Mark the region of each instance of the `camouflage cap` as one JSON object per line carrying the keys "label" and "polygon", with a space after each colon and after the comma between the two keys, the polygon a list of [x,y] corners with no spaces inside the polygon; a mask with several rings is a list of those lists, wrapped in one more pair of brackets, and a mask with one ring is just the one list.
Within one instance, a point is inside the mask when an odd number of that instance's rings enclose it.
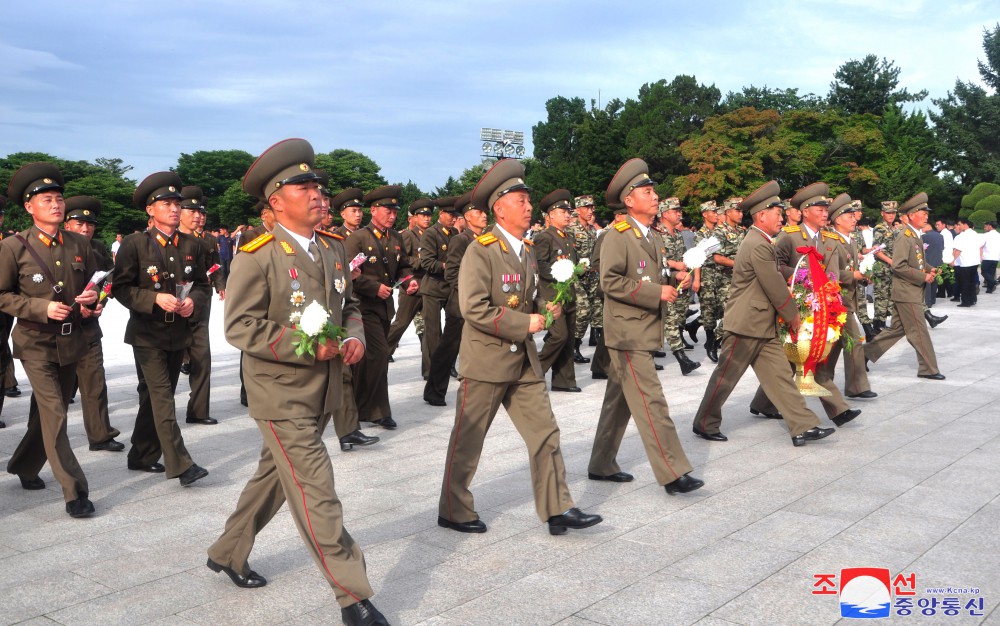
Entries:
{"label": "camouflage cap", "polygon": [[905,215],[910,215],[919,211],[929,211],[928,196],[925,192],[920,192],[909,199],[899,208],[899,212]]}
{"label": "camouflage cap", "polygon": [[658,214],[662,214],[669,210],[677,209],[678,211],[681,208],[679,198],[675,197],[668,197],[661,201],[658,208]]}
{"label": "camouflage cap", "polygon": [[723,205],[726,211],[731,209],[736,210],[740,210],[739,205],[743,202],[744,198],[742,197],[732,197],[724,201]]}
{"label": "camouflage cap", "polygon": [[887,213],[896,213],[898,206],[898,202],[893,200],[881,202],[881,211]]}
{"label": "camouflage cap", "polygon": [[817,205],[829,206],[831,201],[829,197],[829,187],[826,183],[820,182],[816,182],[802,188],[795,193],[790,200],[791,205],[800,210]]}
{"label": "camouflage cap", "polygon": [[863,211],[863,204],[861,200],[856,199],[851,201],[852,212],[859,212]]}
{"label": "camouflage cap", "polygon": [[766,183],[750,194],[740,203],[739,208],[752,216],[761,211],[775,207],[783,207],[781,199],[777,196],[780,192],[780,186],[775,180]]}
{"label": "camouflage cap", "polygon": [[136,209],[143,210],[157,201],[169,199],[182,200],[181,190],[183,186],[180,177],[174,172],[167,171],[152,174],[144,179],[138,186],[133,195],[133,203]]}
{"label": "camouflage cap", "polygon": [[53,164],[45,162],[33,162],[25,165],[18,169],[10,179],[7,194],[10,199],[23,203],[28,201],[33,195],[47,191],[57,190],[61,192],[64,190],[64,179],[59,169]]}
{"label": "camouflage cap", "polygon": [[302,183],[321,180],[321,176],[313,170],[315,154],[311,144],[303,139],[294,138],[281,141],[268,148],[258,157],[248,170],[243,179],[243,189],[249,194],[259,199],[266,200],[276,191],[285,185]]}
{"label": "camouflage cap", "polygon": [[540,202],[540,209],[542,213],[548,213],[554,209],[564,209],[568,211],[572,211],[572,196],[570,191],[566,189],[557,189],[546,195]]}
{"label": "camouflage cap", "polygon": [[593,208],[596,204],[592,195],[582,195],[574,198],[574,207],[577,208],[589,207]]}
{"label": "camouflage cap", "polygon": [[632,158],[622,165],[611,181],[606,191],[606,198],[609,206],[616,206],[624,203],[625,198],[635,189],[656,184],[648,175],[648,165],[642,159]]}
{"label": "camouflage cap", "polygon": [[856,210],[853,206],[853,202],[850,196],[846,193],[842,193],[833,199],[827,209],[829,221],[832,223],[844,213],[851,213]]}
{"label": "camouflage cap", "polygon": [[75,196],[70,198],[66,199],[66,211],[65,220],[76,220],[96,224],[98,215],[102,207],[101,201],[96,198],[89,196]]}
{"label": "camouflage cap", "polygon": [[711,200],[701,203],[700,208],[701,213],[709,212],[716,212],[718,208],[715,200]]}

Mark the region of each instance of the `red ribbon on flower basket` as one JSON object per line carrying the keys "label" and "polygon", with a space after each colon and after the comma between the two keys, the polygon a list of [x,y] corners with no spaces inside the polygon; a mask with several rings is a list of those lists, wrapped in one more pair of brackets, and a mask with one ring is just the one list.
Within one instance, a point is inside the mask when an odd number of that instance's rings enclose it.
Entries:
{"label": "red ribbon on flower basket", "polygon": [[[816,248],[809,246],[803,246],[796,249],[806,260],[809,273],[818,308],[813,313],[813,332],[810,344],[809,354],[803,366],[803,372],[807,374],[814,373],[817,365],[825,360],[825,355],[827,342],[829,313],[827,307],[828,297],[832,288],[839,293],[839,286],[829,280],[822,263],[823,257]],[[794,275],[791,280],[794,281]]]}

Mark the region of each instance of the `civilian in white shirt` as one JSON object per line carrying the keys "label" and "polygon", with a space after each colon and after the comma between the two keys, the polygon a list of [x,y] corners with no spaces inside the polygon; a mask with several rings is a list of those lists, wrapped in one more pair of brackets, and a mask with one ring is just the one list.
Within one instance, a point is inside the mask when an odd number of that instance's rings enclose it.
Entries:
{"label": "civilian in white shirt", "polygon": [[953,242],[953,251],[956,282],[956,296],[961,300],[960,307],[970,307],[976,304],[976,281],[978,269],[981,259],[981,249],[983,245],[979,234],[974,230],[970,221],[966,218],[959,218],[956,224],[957,234]]}
{"label": "civilian in white shirt", "polygon": [[[950,264],[953,257],[953,242],[954,236],[949,227],[948,220],[939,219],[934,222],[934,228],[942,235],[944,242],[944,246],[942,254],[943,259]],[[939,297],[950,297],[954,295],[954,284],[942,284],[937,295]]]}
{"label": "civilian in white shirt", "polygon": [[997,284],[996,273],[997,266],[1000,259],[1000,232],[997,231],[997,222],[990,221],[985,224],[985,234],[981,237],[983,238],[981,271],[986,287],[986,293],[994,293]]}

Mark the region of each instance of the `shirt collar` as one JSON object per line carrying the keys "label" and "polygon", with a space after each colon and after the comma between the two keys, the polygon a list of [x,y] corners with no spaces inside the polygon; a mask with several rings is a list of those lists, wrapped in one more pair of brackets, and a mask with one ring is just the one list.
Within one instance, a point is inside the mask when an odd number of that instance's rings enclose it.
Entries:
{"label": "shirt collar", "polygon": [[[282,227],[282,230],[298,244],[307,254],[312,260],[315,260],[309,250],[309,245],[316,242],[314,233],[311,237],[304,237],[298,234],[292,232]],[[276,225],[275,230],[280,226]]]}
{"label": "shirt collar", "polygon": [[522,240],[514,236],[503,228],[497,223],[494,228],[499,231],[507,240],[515,254],[519,257],[524,244]]}

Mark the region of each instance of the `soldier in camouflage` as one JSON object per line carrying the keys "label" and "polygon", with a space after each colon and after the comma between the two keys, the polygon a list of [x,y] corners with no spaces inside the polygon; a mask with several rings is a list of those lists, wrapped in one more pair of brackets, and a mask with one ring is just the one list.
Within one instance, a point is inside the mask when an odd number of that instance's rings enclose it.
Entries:
{"label": "soldier in camouflage", "polygon": [[886,319],[892,307],[891,294],[892,271],[891,271],[893,246],[897,232],[895,225],[898,203],[894,201],[885,201],[881,203],[883,221],[874,227],[873,240],[873,246],[885,246],[875,254],[876,262],[873,272],[874,317],[872,326],[875,336],[886,328]]}
{"label": "soldier in camouflage", "polygon": [[[868,283],[867,278],[864,285],[860,285],[856,291],[857,307],[857,314],[865,334],[865,341],[869,342],[873,339],[875,335],[870,314],[868,310],[868,305],[866,291],[866,287]],[[867,246],[862,229],[856,228],[851,235],[852,243],[859,256],[858,262],[860,262],[861,257],[869,253],[871,248]],[[863,206],[861,200],[853,200],[851,204],[854,211],[859,212],[863,212]]]}
{"label": "soldier in camouflage", "polygon": [[664,337],[680,366],[682,374],[687,375],[699,367],[701,363],[690,360],[685,351],[686,345],[683,341],[682,333],[691,299],[690,287],[693,276],[683,261],[683,256],[686,249],[680,229],[682,214],[679,198],[671,197],[660,201],[658,219],[654,226],[661,235],[664,245],[661,255],[665,269],[670,277],[670,283],[679,289],[680,293],[673,303],[664,303]]}
{"label": "soldier in camouflage", "polygon": [[[746,229],[742,226],[743,213],[739,206],[743,202],[743,197],[734,197],[725,201],[721,209],[719,225],[716,230],[716,237],[721,244],[719,249],[713,256],[713,260],[718,268],[720,277],[717,295],[723,306],[728,300],[735,257],[739,247],[746,233]],[[722,318],[720,316],[715,335],[714,352],[721,344],[724,330]]]}
{"label": "soldier in camouflage", "polygon": [[[591,346],[596,345],[603,331],[603,301],[598,291],[599,277],[594,268],[588,270],[575,282],[576,314],[574,333],[576,350],[573,358],[576,363],[587,363],[591,360],[581,354],[580,349],[588,324],[591,328]],[[578,257],[581,263],[590,264],[599,231],[595,224],[593,195],[584,195],[574,198],[574,219],[566,229],[566,233],[571,237]]]}
{"label": "soldier in camouflage", "polygon": [[[706,333],[705,350],[710,360],[717,363],[718,359],[717,352],[719,343],[715,339],[715,332],[717,323],[721,322],[725,303],[718,296],[720,277],[720,272],[713,259],[709,257],[702,267],[695,270],[693,289],[699,295],[701,323]],[[718,234],[716,230],[718,222],[717,205],[715,201],[709,201],[701,204],[701,211],[704,223],[702,227],[697,231],[695,239],[696,244],[703,240]]]}

